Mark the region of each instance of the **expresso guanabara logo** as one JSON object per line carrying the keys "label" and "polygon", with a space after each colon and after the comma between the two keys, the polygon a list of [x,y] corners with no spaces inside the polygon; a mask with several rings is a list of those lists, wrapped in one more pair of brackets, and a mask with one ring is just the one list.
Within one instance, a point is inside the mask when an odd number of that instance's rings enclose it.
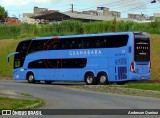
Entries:
{"label": "expresso guanabara logo", "polygon": [[69,51],[69,55],[72,56],[98,56],[102,55],[102,51],[100,50],[92,49],[94,50],[79,50]]}

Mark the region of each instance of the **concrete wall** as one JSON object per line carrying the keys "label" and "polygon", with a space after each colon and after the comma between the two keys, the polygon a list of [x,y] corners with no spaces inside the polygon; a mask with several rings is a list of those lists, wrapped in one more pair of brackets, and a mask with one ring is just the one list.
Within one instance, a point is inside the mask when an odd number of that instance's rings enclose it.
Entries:
{"label": "concrete wall", "polygon": [[41,12],[48,11],[48,9],[46,8],[39,8],[35,6],[34,9],[34,14],[41,14]]}

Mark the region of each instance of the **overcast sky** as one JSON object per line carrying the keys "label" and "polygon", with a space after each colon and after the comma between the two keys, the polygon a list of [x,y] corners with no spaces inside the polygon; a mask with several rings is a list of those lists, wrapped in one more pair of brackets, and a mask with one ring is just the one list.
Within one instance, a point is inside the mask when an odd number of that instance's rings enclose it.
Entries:
{"label": "overcast sky", "polygon": [[121,12],[121,16],[123,17],[127,17],[127,14],[130,13],[136,13],[141,14],[153,15],[153,13],[160,13],[160,2],[158,2],[153,4],[149,3],[153,0],[0,0],[0,5],[4,7],[8,12],[10,17],[17,16],[18,18],[19,14],[21,17],[23,13],[33,13],[33,7],[35,6],[45,8],[47,8],[51,10],[59,10],[62,12],[70,10],[71,6],[70,4],[74,4],[74,10],[78,11],[89,10],[96,10],[97,5],[98,6],[102,6],[110,8],[110,11],[117,11]]}

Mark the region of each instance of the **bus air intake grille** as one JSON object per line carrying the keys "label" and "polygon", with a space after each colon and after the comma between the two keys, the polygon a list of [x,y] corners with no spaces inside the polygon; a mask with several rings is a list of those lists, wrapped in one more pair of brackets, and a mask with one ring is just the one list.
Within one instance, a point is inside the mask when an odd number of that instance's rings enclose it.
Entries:
{"label": "bus air intake grille", "polygon": [[121,59],[116,59],[115,61],[115,65],[126,65],[127,61],[126,62],[126,58],[119,58]]}
{"label": "bus air intake grille", "polygon": [[118,67],[118,79],[120,80],[127,79],[127,67]]}

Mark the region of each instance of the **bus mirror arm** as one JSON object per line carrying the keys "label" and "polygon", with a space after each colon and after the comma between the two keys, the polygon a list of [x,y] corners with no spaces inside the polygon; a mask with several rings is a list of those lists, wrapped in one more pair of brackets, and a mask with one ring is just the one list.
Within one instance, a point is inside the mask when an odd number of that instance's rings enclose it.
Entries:
{"label": "bus mirror arm", "polygon": [[7,62],[9,62],[10,55],[11,56],[18,54],[20,52],[14,52],[10,54],[7,56]]}

